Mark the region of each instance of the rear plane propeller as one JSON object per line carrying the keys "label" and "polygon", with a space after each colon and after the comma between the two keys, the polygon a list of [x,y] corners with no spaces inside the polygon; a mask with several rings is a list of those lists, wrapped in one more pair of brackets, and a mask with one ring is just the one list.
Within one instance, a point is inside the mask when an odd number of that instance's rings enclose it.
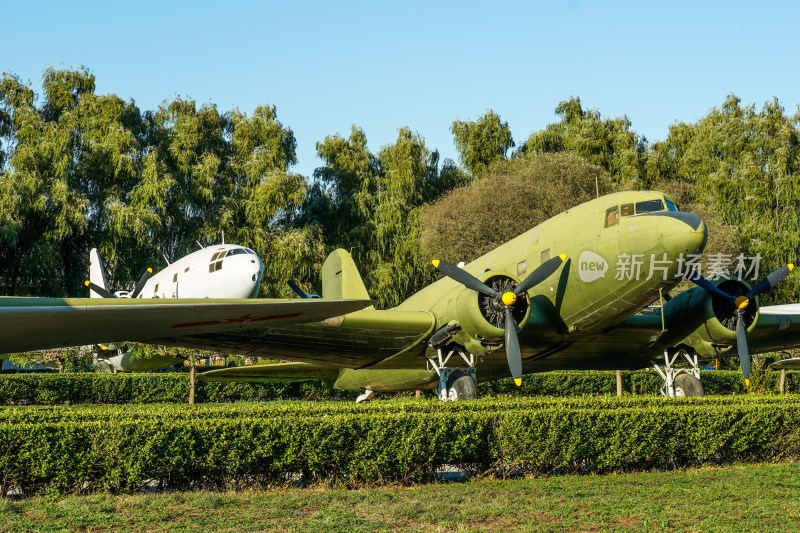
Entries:
{"label": "rear plane propeller", "polygon": [[552,275],[565,260],[566,256],[562,254],[545,262],[538,267],[517,286],[513,290],[502,293],[491,288],[471,274],[455,265],[444,261],[432,260],[433,265],[445,275],[467,287],[480,293],[493,298],[504,311],[504,341],[508,365],[516,385],[521,387],[522,377],[522,367],[521,352],[515,324],[512,314],[512,309],[519,296],[523,294]]}
{"label": "rear plane propeller", "polygon": [[750,370],[749,353],[746,336],[747,331],[744,322],[744,313],[749,306],[753,298],[773,288],[793,270],[794,265],[790,263],[773,271],[754,286],[744,295],[734,296],[723,291],[696,272],[688,277],[689,280],[710,293],[727,300],[733,305],[736,318],[736,326],[735,326],[738,355],[746,386],[749,387]]}

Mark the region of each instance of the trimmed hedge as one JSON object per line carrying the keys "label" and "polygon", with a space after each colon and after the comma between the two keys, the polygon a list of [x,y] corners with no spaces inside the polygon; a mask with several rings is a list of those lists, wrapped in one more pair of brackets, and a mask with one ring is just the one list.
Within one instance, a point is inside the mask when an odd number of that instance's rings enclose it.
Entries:
{"label": "trimmed hedge", "polygon": [[686,466],[704,462],[765,461],[800,458],[800,395],[774,395],[669,399],[657,397],[599,397],[486,399],[473,402],[393,401],[362,405],[341,402],[244,405],[165,405],[16,407],[0,410],[0,491],[17,488],[25,494],[106,491],[134,491],[150,486],[175,489],[191,487],[231,488],[283,484],[301,474],[306,481],[321,481],[353,486],[365,483],[430,481],[444,465],[459,465],[471,472],[522,473],[601,472]]}
{"label": "trimmed hedge", "polygon": [[[42,405],[90,403],[118,404],[123,403],[186,403],[189,392],[188,374],[183,373],[106,374],[96,373],[63,373],[59,374],[16,374],[0,375],[0,405]],[[494,396],[508,394],[519,396],[570,396],[590,394],[616,394],[616,383],[614,371],[569,371],[525,375],[522,387],[517,388],[509,378],[479,384],[478,391],[481,396]],[[277,383],[214,383],[197,381],[196,402],[260,401],[301,399],[305,400],[336,399],[353,401],[358,392],[332,390],[317,382]],[[742,375],[735,371],[701,371],[701,379],[707,394],[728,394],[745,392]],[[625,394],[658,394],[663,380],[653,371],[622,371]],[[800,372],[790,370],[787,374],[787,391],[800,391]],[[777,392],[779,372],[767,372],[763,379],[768,391]],[[383,393],[380,397],[392,397]]]}

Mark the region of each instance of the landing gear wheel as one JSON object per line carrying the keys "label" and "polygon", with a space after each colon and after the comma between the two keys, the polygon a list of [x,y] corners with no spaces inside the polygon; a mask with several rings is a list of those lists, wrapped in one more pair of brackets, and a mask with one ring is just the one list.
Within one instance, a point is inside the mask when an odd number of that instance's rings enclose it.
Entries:
{"label": "landing gear wheel", "polygon": [[682,373],[675,377],[674,384],[675,396],[695,397],[704,396],[704,389],[699,379],[689,374]]}
{"label": "landing gear wheel", "polygon": [[452,401],[457,400],[472,400],[477,399],[477,388],[475,382],[471,376],[460,372],[457,372],[450,376],[447,383],[448,393],[448,400]]}

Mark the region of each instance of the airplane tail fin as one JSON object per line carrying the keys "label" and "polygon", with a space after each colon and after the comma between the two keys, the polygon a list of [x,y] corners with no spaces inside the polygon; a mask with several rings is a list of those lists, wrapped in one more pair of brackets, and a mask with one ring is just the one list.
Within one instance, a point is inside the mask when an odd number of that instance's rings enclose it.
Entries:
{"label": "airplane tail fin", "polygon": [[[90,252],[90,263],[89,280],[93,283],[102,288],[108,290],[107,276],[102,259],[97,248],[93,248]],[[90,298],[101,298],[103,297],[90,288]]]}
{"label": "airplane tail fin", "polygon": [[369,299],[369,296],[356,266],[350,254],[342,249],[336,249],[328,256],[322,266],[322,297],[328,299]]}

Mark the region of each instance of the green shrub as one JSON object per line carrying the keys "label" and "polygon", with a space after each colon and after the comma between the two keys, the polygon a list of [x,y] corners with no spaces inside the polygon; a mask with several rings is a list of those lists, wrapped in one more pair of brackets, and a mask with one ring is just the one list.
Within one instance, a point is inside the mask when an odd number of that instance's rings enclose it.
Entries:
{"label": "green shrub", "polygon": [[[93,403],[117,404],[124,403],[161,403],[165,402],[186,403],[189,393],[189,379],[186,373],[107,374],[95,373],[63,373],[59,374],[0,374],[0,405],[43,405]],[[480,383],[477,390],[481,396],[513,395],[518,396],[550,396],[611,395],[616,393],[615,373],[611,371],[566,371],[525,375],[522,387],[516,387],[510,378]],[[357,392],[332,390],[315,381],[290,383],[201,382],[196,383],[196,402],[268,401],[273,400],[355,400]],[[729,394],[745,392],[744,381],[738,371],[701,371],[701,379],[707,394]],[[622,371],[623,389],[626,394],[658,394],[662,384],[661,378],[652,370]],[[767,391],[777,392],[779,372],[767,372],[760,382]],[[800,372],[788,371],[787,376],[787,391],[800,391]],[[408,393],[389,394],[384,392],[380,397],[407,396]]]}
{"label": "green shrub", "polygon": [[152,485],[173,489],[190,487],[229,488],[283,484],[301,474],[306,481],[320,481],[348,485],[382,482],[410,482],[431,480],[443,465],[459,465],[471,472],[527,473],[596,472],[689,466],[705,462],[762,461],[800,457],[800,395],[749,395],[669,399],[655,396],[485,399],[472,402],[390,401],[358,406],[349,402],[288,402],[263,404],[189,405],[161,404],[105,406],[14,407],[0,410],[0,491],[16,487],[25,494],[104,491],[136,491]]}

